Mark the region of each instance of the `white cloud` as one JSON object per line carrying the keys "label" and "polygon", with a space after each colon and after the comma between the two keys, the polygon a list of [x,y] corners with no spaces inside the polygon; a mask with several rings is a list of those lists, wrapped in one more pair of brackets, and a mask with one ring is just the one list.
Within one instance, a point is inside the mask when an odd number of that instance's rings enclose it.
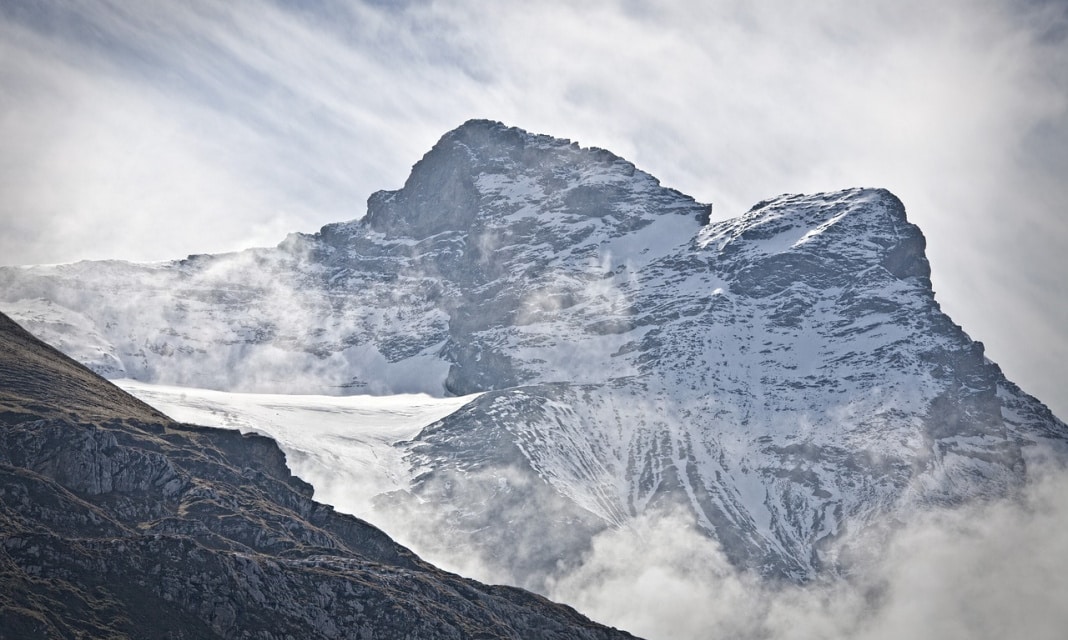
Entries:
{"label": "white cloud", "polygon": [[1045,472],[1019,499],[925,514],[908,523],[888,523],[891,533],[878,536],[857,560],[847,580],[834,580],[802,586],[769,584],[730,568],[715,543],[699,535],[682,515],[643,517],[630,529],[609,531],[599,535],[583,565],[554,584],[549,596],[572,604],[595,619],[607,622],[649,639],[695,640],[712,637],[779,639],[794,638],[850,638],[872,640],[896,638],[972,640],[1010,638],[1060,639],[1068,625],[1068,538],[1061,535],[1068,523],[1068,474],[1061,470]]}
{"label": "white cloud", "polygon": [[[380,492],[402,491],[423,468],[401,470],[405,450],[392,447],[471,399],[406,396],[338,399],[236,394],[125,382],[121,385],[175,417],[265,433],[279,439],[295,474],[314,484],[316,498],[369,520],[437,566],[487,582],[525,585],[571,605],[592,618],[652,640],[695,640],[709,638],[777,640],[815,638],[951,640],[1058,639],[1068,623],[1068,484],[1064,452],[1029,447],[1024,453],[1029,481],[999,498],[977,498],[958,506],[917,505],[878,516],[863,530],[856,521],[844,523],[834,549],[823,549],[826,562],[838,564],[809,584],[775,583],[731,566],[717,544],[699,531],[688,508],[650,508],[618,529],[589,528],[565,502],[548,499],[528,473],[505,467],[434,473],[417,497]],[[536,522],[515,513],[537,511]]]}

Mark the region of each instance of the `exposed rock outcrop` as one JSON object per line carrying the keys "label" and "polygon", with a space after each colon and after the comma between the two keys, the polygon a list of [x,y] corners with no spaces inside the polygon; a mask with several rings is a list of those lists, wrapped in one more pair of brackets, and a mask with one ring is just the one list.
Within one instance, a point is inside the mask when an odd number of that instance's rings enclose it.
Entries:
{"label": "exposed rock outcrop", "polygon": [[627,638],[631,635],[594,624],[571,609],[514,588],[486,586],[434,568],[371,525],[311,500],[311,487],[290,474],[281,451],[270,438],[174,423],[33,337],[0,314],[0,515],[0,638],[380,638],[598,638]]}

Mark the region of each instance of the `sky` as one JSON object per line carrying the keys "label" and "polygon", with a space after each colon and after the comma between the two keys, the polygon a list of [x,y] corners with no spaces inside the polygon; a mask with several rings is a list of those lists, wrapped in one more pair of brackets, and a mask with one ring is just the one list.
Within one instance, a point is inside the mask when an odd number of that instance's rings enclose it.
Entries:
{"label": "sky", "polygon": [[359,218],[372,191],[400,188],[412,165],[446,132],[471,118],[486,118],[612,150],[672,187],[713,205],[716,220],[739,215],[761,199],[784,193],[813,193],[857,186],[886,187],[898,195],[926,236],[937,299],[1013,380],[1068,418],[1068,132],[1068,4],[1060,0],[926,0],[789,2],[592,0],[587,2],[258,0],[231,2],[4,0],[0,13],[0,265],[107,259],[152,261],[276,244],[292,231],[313,232],[326,223]]}

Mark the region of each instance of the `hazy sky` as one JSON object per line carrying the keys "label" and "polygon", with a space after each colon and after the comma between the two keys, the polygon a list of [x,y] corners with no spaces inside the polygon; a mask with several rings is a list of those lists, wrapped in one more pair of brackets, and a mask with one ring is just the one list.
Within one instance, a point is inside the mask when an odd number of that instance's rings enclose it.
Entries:
{"label": "hazy sky", "polygon": [[1068,417],[1068,62],[1068,3],[944,0],[783,2],[594,0],[586,2],[369,1],[56,1],[3,0],[0,17],[0,265],[116,258],[142,261],[276,244],[290,231],[313,231],[325,223],[361,217],[369,193],[401,186],[410,168],[442,134],[470,118],[481,117],[610,149],[687,194],[714,205],[716,218],[734,217],[761,199],[786,192],[816,192],[856,186],[881,186],[896,192],[927,236],[937,295],[943,306],[1019,384]]}

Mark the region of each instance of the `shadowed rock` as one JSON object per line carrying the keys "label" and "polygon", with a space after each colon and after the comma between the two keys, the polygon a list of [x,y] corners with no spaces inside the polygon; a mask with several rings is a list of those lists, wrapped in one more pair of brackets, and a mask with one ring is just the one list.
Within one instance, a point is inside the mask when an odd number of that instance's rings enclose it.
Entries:
{"label": "shadowed rock", "polygon": [[487,586],[435,569],[371,525],[311,500],[312,488],[290,474],[281,451],[270,438],[175,423],[29,335],[7,317],[0,315],[0,574],[0,638],[403,638],[628,638],[633,636],[594,624],[571,609],[514,588]]}

